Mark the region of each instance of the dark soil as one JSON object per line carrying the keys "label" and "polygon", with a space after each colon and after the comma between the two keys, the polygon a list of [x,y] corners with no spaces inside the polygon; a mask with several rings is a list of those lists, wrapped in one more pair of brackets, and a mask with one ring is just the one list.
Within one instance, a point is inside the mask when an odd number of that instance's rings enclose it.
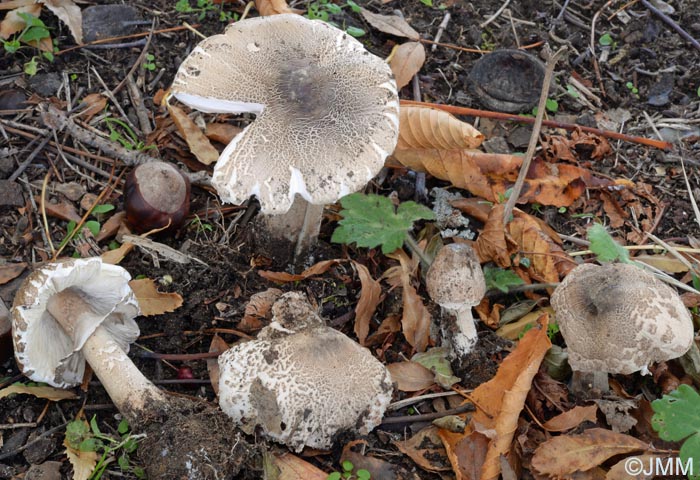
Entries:
{"label": "dark soil", "polygon": [[[446,12],[453,15],[440,41],[473,49],[515,48],[535,45],[527,51],[544,58],[544,50],[569,45],[569,57],[558,66],[552,96],[558,100],[557,118],[606,128],[606,113],[618,108],[630,113],[630,120],[613,126],[636,135],[654,137],[644,112],[657,124],[682,123],[694,135],[677,142],[673,150],[666,152],[619,141],[612,142],[613,153],[600,160],[591,160],[589,151],[576,151],[581,165],[615,178],[625,177],[650,186],[650,195],[641,199],[646,210],[627,215],[624,223],[612,230],[617,238],[632,243],[637,226],[683,245],[700,236],[679,161],[683,158],[695,198],[700,198],[700,145],[697,141],[700,118],[700,53],[641,5],[625,5],[626,16],[610,17],[621,4],[605,9],[597,20],[594,36],[599,57],[599,38],[608,32],[613,40],[607,61],[599,61],[601,80],[597,78],[588,50],[592,19],[605,2],[572,1],[563,17],[559,3],[513,0],[504,14],[483,28],[478,25],[502,6],[497,0],[435,0],[436,9],[414,0],[395,0],[387,4],[356,0],[374,12],[388,14],[398,9],[423,38],[433,39]],[[202,261],[177,264],[135,249],[120,264],[135,277],[142,275],[157,280],[162,291],[179,292],[185,304],[173,313],[138,319],[142,336],[131,355],[145,375],[177,394],[215,402],[205,360],[163,362],[144,356],[143,351],[171,354],[207,352],[215,332],[230,344],[255,331],[237,333],[249,296],[272,287],[306,292],[332,326],[353,337],[353,314],[361,286],[348,263],[340,263],[321,276],[280,286],[261,278],[259,270],[286,270],[273,248],[260,249],[254,224],[256,203],[221,207],[214,191],[193,186],[190,221],[174,235],[155,239]],[[51,204],[68,203],[82,216],[79,198],[71,200],[57,188],[68,183],[81,184],[87,193],[99,195],[110,180],[131,170],[110,158],[82,156],[83,163],[68,166],[52,146],[41,149],[17,180],[7,181],[38,145],[36,128],[43,129],[36,104],[51,99],[67,111],[87,95],[105,91],[95,73],[113,90],[138,60],[144,46],[115,45],[103,50],[77,49],[58,54],[53,62],[39,60],[39,73],[31,78],[21,72],[34,53],[29,47],[0,59],[0,265],[25,262],[31,266],[51,259],[40,214],[27,193],[39,200],[43,178],[51,172],[46,197]],[[0,400],[0,478],[21,478],[31,466],[50,460],[60,461],[63,478],[71,478],[72,468],[63,451],[64,425],[83,411],[88,419],[96,414],[101,430],[114,433],[120,417],[97,382],[90,382],[75,401],[50,402],[27,395],[16,395]],[[136,66],[135,75],[146,108],[156,127],[155,133],[137,139],[158,148],[145,152],[195,171],[208,169],[196,161],[156,100],[168,87],[180,63],[200,39],[187,29],[152,36],[148,49],[156,68],[152,71]],[[427,59],[418,76],[423,101],[479,108],[484,107],[469,87],[468,74],[479,55],[441,47],[433,50],[426,44]],[[186,20],[206,36],[221,32],[224,27],[217,9],[202,16],[175,12],[175,0],[126,1],[158,29],[176,27]],[[563,234],[581,237],[593,217],[609,222],[602,203],[583,198],[569,208],[522,206]],[[352,259],[367,265],[374,279],[395,263],[374,250],[351,248],[330,243],[339,207],[330,205],[311,264],[324,259]],[[475,387],[492,377],[509,348],[482,325],[481,340],[472,360],[456,369],[465,387]],[[368,437],[369,452],[379,451],[402,472],[418,472],[420,479],[439,478],[420,469],[391,444],[415,427],[406,422],[400,429],[380,428]],[[368,189],[387,195],[395,191],[401,200],[418,199],[428,203],[412,172],[396,168],[379,177]],[[360,39],[372,53],[386,57],[401,39],[378,32],[347,8],[332,18],[339,24],[362,28],[369,33]],[[502,138],[509,150],[524,151],[530,130],[511,124],[466,118],[476,122],[489,139]],[[378,339],[372,350],[386,364],[412,355],[401,334],[391,333]],[[213,428],[196,415],[184,417],[176,436],[200,434],[193,439],[221,452],[221,439],[205,435]],[[677,0],[673,18],[695,37],[700,36],[700,13],[695,0]],[[385,288],[386,296],[374,317],[372,332],[389,315],[401,313],[401,295]],[[572,75],[602,100],[593,110],[566,93]],[[69,31],[45,9],[41,18],[51,27],[60,51],[73,45]],[[72,241],[63,254],[88,256],[107,248],[110,239],[100,242]],[[171,435],[158,431],[147,451],[138,451],[143,465],[152,466],[160,448],[165,448]],[[261,465],[247,449],[236,457],[237,466],[247,461],[239,478],[261,478]],[[329,473],[337,468],[344,443],[329,454],[307,458]],[[48,233],[56,246],[66,235],[68,218],[48,217]],[[123,87],[116,97],[132,124],[139,125],[134,101]],[[12,359],[2,360],[2,385],[24,380]],[[23,275],[0,286],[0,297],[9,307]],[[101,200],[122,210],[121,182]],[[100,153],[61,133],[55,140],[83,152]],[[191,367],[194,381],[178,381],[178,367]],[[242,14],[243,3],[225,3],[223,11]],[[401,98],[415,99],[411,83],[401,91]],[[115,475],[108,472],[101,478],[136,478],[129,473]],[[240,441],[262,449],[259,439],[247,438]],[[233,125],[243,125],[247,119],[222,117]],[[428,177],[427,188],[448,184]],[[109,102],[108,112],[115,118],[124,118]],[[433,403],[423,402],[420,412],[432,411]],[[184,478],[178,474],[163,473],[159,478]],[[109,135],[104,121],[95,126]],[[511,304],[523,297],[518,295],[505,301]],[[133,31],[147,31],[148,26],[136,26]],[[234,478],[231,472],[215,478]],[[627,391],[639,393],[639,385]],[[567,249],[582,249],[567,243]]]}

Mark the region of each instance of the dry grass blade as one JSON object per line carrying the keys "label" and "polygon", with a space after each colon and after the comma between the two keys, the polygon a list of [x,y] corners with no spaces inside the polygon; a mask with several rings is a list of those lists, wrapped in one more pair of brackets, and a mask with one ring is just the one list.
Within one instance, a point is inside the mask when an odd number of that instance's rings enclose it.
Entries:
{"label": "dry grass blade", "polygon": [[458,119],[451,114],[434,108],[413,106],[401,106],[399,113],[399,138],[396,150],[421,149],[436,149],[441,150],[464,149],[471,149],[478,148],[484,139],[483,135],[471,125]]}

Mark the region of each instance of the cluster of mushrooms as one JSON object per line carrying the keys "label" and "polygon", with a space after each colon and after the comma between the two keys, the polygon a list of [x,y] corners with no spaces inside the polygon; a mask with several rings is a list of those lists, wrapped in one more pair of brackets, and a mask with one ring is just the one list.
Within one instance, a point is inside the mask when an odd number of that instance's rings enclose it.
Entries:
{"label": "cluster of mushrooms", "polygon": [[[305,447],[328,448],[339,431],[351,430],[366,434],[380,423],[393,394],[389,372],[368,350],[326,325],[301,293],[283,294],[273,307],[273,319],[254,340],[238,343],[220,356],[219,403],[225,415],[208,404],[172,397],[155,387],[134,365],[126,354],[140,332],[134,319],[140,310],[124,269],[93,258],[48,264],[30,275],[16,295],[12,312],[14,349],[18,365],[29,378],[65,389],[81,383],[88,363],[131,426],[148,434],[144,448],[149,478],[231,478],[254,450],[237,429],[252,434],[255,430],[298,451]],[[361,188],[380,171],[398,138],[398,91],[387,63],[367,52],[358,41],[328,24],[288,14],[244,20],[201,42],[179,67],[171,92],[179,101],[204,112],[253,113],[258,117],[225,148],[214,170],[212,182],[223,202],[241,203],[254,194],[260,201],[264,226],[272,236],[288,239],[297,257],[309,247],[318,234],[323,206]],[[693,340],[692,322],[675,291],[632,265],[582,265],[571,272],[551,297],[574,371],[628,374],[646,368],[650,363],[680,356],[688,350]],[[471,308],[485,296],[485,280],[475,252],[465,244],[449,244],[440,250],[426,275],[428,293],[442,308],[442,340],[457,360],[471,353],[478,339]],[[163,213],[152,220],[160,227],[181,223],[182,204],[150,195],[148,187],[154,175],[165,180],[180,198],[189,198],[189,186],[171,166],[155,163],[132,175],[127,193],[137,199],[129,208],[137,225],[144,217],[144,205]]]}

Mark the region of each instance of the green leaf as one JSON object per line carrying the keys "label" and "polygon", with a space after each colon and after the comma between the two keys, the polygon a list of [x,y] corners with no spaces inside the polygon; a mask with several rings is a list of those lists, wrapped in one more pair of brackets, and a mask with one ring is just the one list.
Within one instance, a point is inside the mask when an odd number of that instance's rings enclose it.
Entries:
{"label": "green leaf", "polygon": [[115,209],[115,206],[110,204],[101,204],[95,206],[92,211],[93,214],[103,214],[111,211]]}
{"label": "green leaf", "polygon": [[117,462],[121,470],[126,471],[130,470],[129,469],[129,461],[128,457],[124,456],[119,456],[117,460]]}
{"label": "green leaf", "polygon": [[354,468],[354,466],[352,462],[348,460],[346,460],[341,463],[341,466],[345,472],[352,472],[352,471]]}
{"label": "green leaf", "polygon": [[432,7],[433,5],[433,0],[420,0],[423,4],[429,7]]}
{"label": "green leaf", "polygon": [[436,382],[444,388],[448,389],[454,384],[460,381],[460,378],[454,376],[448,357],[449,353],[447,348],[443,347],[435,347],[424,352],[415,354],[411,359],[411,361],[418,363],[429,369],[434,373]]}
{"label": "green leaf", "polygon": [[568,84],[567,83],[566,89],[568,94],[573,98],[580,98],[580,94],[579,93],[572,85]]}
{"label": "green leaf", "polygon": [[357,479],[360,480],[370,480],[371,476],[370,472],[368,470],[364,469],[359,469],[356,473]]}
{"label": "green leaf", "polygon": [[340,472],[332,472],[332,473],[328,475],[327,480],[339,480],[341,479],[341,475]]}
{"label": "green leaf", "polygon": [[550,113],[555,113],[557,112],[559,107],[558,103],[555,99],[547,98],[545,106],[547,111],[552,112]]}
{"label": "green leaf", "polygon": [[86,438],[80,442],[77,448],[79,451],[86,452],[96,452],[101,444],[96,438],[90,437],[91,438]]}
{"label": "green leaf", "polygon": [[366,31],[360,28],[349,26],[351,27],[347,27],[346,32],[348,34],[356,38],[364,36],[366,33]]}
{"label": "green leaf", "polygon": [[32,59],[24,64],[24,71],[27,75],[32,76],[36,75],[38,68],[37,58],[35,55]]}
{"label": "green leaf", "polygon": [[122,419],[118,425],[118,426],[117,430],[120,435],[122,435],[128,432],[129,428],[129,427],[128,423],[126,419]]}
{"label": "green leaf", "polygon": [[21,36],[21,40],[25,42],[25,43],[29,43],[35,41],[39,41],[46,38],[50,36],[48,29],[44,27],[31,27]]}
{"label": "green leaf", "polygon": [[[346,3],[351,9],[354,13],[359,13],[361,12],[361,8],[358,4],[351,0],[347,0]],[[699,97],[700,95],[700,87],[698,91],[699,93]]]}
{"label": "green leaf", "polygon": [[524,284],[524,281],[516,273],[511,270],[507,270],[497,267],[486,266],[483,270],[485,280],[487,289],[497,289],[505,293],[509,291],[510,287],[518,286]]}
{"label": "green leaf", "polygon": [[613,239],[603,226],[599,224],[594,224],[587,230],[587,236],[590,243],[590,249],[597,257],[598,261],[603,262],[609,262],[618,261],[626,263],[630,263],[629,256],[629,252],[616,242]]}
{"label": "green leaf", "polygon": [[93,236],[97,236],[99,232],[101,227],[99,222],[94,220],[90,220],[90,221],[85,222],[84,226],[91,232]]}
{"label": "green leaf", "polygon": [[345,218],[339,221],[339,226],[332,235],[331,241],[335,243],[356,243],[358,247],[366,247],[373,248],[381,245],[383,254],[390,253],[401,247],[406,238],[408,232],[413,226],[413,222],[420,219],[430,220],[435,218],[433,212],[426,207],[413,202],[404,202],[396,210],[390,199],[381,195],[356,193],[344,197],[340,202],[343,208],[339,214]]}
{"label": "green leaf", "polygon": [[599,38],[599,44],[603,46],[608,46],[612,44],[613,40],[612,36],[608,33],[606,33]]}
{"label": "green leaf", "polygon": [[90,426],[92,431],[94,435],[101,435],[101,432],[98,426],[96,417],[94,414],[90,421]]}
{"label": "green leaf", "polygon": [[684,440],[680,450],[680,458],[684,463],[693,458],[693,470],[689,478],[694,479],[700,478],[700,395],[690,386],[682,384],[677,389],[659,399],[653,401],[651,405],[654,412],[651,421],[652,426],[662,440],[678,442]]}
{"label": "green leaf", "polygon": [[342,13],[342,8],[338,5],[330,3],[324,7],[329,13],[334,14],[338,14]]}
{"label": "green leaf", "polygon": [[70,422],[66,425],[66,430],[65,437],[70,446],[77,449],[84,438],[89,432],[89,427],[84,421],[76,419]]}
{"label": "green leaf", "polygon": [[27,26],[32,27],[45,27],[45,24],[37,17],[31,14],[24,12],[17,12],[18,15],[23,19]]}

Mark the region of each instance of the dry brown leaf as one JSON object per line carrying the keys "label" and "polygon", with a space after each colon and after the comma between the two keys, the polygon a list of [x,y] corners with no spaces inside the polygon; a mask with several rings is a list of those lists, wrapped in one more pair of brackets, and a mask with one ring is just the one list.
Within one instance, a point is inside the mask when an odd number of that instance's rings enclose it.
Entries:
{"label": "dry brown leaf", "polygon": [[479,147],[484,139],[483,135],[469,123],[461,121],[451,114],[435,108],[419,106],[402,106],[399,111],[399,138],[394,156],[402,163],[401,158],[404,154],[403,150],[417,150],[434,149],[438,150],[471,149]]}
{"label": "dry brown leaf", "polygon": [[15,9],[17,8],[34,4],[37,1],[33,0],[4,0],[0,2],[0,11],[7,10]]}
{"label": "dry brown leaf", "polygon": [[[363,469],[368,471],[371,479],[394,480],[421,480],[416,474],[405,469],[402,465],[365,453],[373,451],[366,440],[355,440],[348,442],[344,447],[340,459],[340,463],[347,461],[352,463],[355,471]],[[353,476],[352,478],[358,478]]]}
{"label": "dry brown leaf", "polygon": [[100,242],[117,234],[122,224],[126,219],[126,212],[122,211],[117,213],[113,215],[103,223],[98,234],[95,238],[96,242]]}
{"label": "dry brown leaf", "polygon": [[[57,203],[45,202],[45,207],[47,215],[58,218],[62,220],[79,222],[81,221],[81,217],[73,204],[67,202],[60,199]],[[37,204],[40,204],[41,200],[39,196],[35,197]]]}
{"label": "dry brown leaf", "polygon": [[361,7],[361,14],[366,21],[372,26],[381,32],[400,37],[406,37],[412,40],[417,41],[420,37],[419,33],[410,26],[403,18],[396,15],[383,15],[373,13]]}
{"label": "dry brown leaf", "polygon": [[[218,358],[211,358],[206,360],[207,365],[207,369],[212,387],[216,395],[218,395],[219,385],[219,373]],[[209,349],[209,353],[222,353],[229,348],[228,344],[217,334],[215,334],[212,339]]]}
{"label": "dry brown leaf", "polygon": [[20,384],[14,384],[0,390],[0,398],[4,398],[11,394],[27,394],[39,398],[53,401],[70,400],[78,398],[78,396],[71,391],[48,386],[28,386]]}
{"label": "dry brown leaf", "polygon": [[525,315],[517,321],[504,325],[497,330],[496,334],[504,338],[511,340],[518,340],[525,329],[529,325],[535,325],[538,319],[542,314],[546,313],[550,315],[554,315],[554,311],[551,307],[547,306],[529,313]]}
{"label": "dry brown leaf", "polygon": [[199,162],[205,165],[209,165],[217,161],[219,157],[219,153],[211,144],[209,140],[199,128],[189,117],[183,110],[176,106],[167,104],[168,110],[178,130]]}
{"label": "dry brown leaf", "polygon": [[667,461],[672,462],[679,460],[679,458],[660,455],[643,454],[645,455],[638,455],[632,456],[636,459],[634,463],[629,463],[632,457],[628,457],[620,461],[611,467],[605,476],[605,480],[629,480],[631,477],[629,471],[630,467],[643,469],[634,477],[634,480],[650,480],[654,478],[660,478],[657,474],[657,469],[647,467],[651,465],[658,465],[654,462],[661,460],[661,465],[665,465]]}
{"label": "dry brown leaf", "polygon": [[552,432],[561,432],[569,430],[576,427],[585,421],[596,422],[598,408],[596,404],[588,406],[577,406],[552,418],[543,424],[542,427],[546,430]]}
{"label": "dry brown leaf", "polygon": [[326,260],[319,262],[305,270],[300,274],[292,274],[285,272],[277,272],[261,270],[257,273],[262,277],[272,282],[283,283],[301,281],[311,277],[323,274],[336,264],[343,262],[343,260],[337,259],[330,260]]}
{"label": "dry brown leaf", "polygon": [[481,433],[469,428],[462,434],[455,433],[443,429],[439,429],[439,435],[442,440],[457,480],[480,480],[481,470],[487,451],[489,443],[488,437]]}
{"label": "dry brown leaf", "polygon": [[599,428],[592,428],[579,435],[563,435],[555,437],[543,443],[537,448],[531,461],[532,466],[538,473],[554,476],[568,475],[578,471],[585,471],[600,465],[608,459],[614,456],[648,449],[648,444],[631,436]]}
{"label": "dry brown leaf", "polygon": [[87,123],[97,114],[103,112],[107,104],[107,97],[98,93],[93,93],[85,96],[81,102],[80,107],[86,107],[82,109],[78,115],[80,119]]}
{"label": "dry brown leaf", "polygon": [[399,260],[400,264],[399,270],[387,270],[384,275],[388,279],[398,276],[400,280],[403,293],[402,329],[405,337],[409,344],[418,352],[423,352],[427,348],[429,340],[429,332],[431,321],[430,314],[416,290],[411,284],[411,275],[413,271],[414,263],[402,249],[387,255],[391,258]]}
{"label": "dry brown leaf", "polygon": [[424,46],[418,42],[408,42],[398,46],[395,51],[391,59],[390,64],[391,69],[395,77],[398,89],[400,89],[407,85],[411,80],[419,71],[422,67],[426,58]]}
{"label": "dry brown leaf", "polygon": [[259,330],[264,326],[262,320],[264,319],[271,320],[271,308],[273,304],[283,292],[275,288],[269,288],[267,290],[253,294],[250,298],[248,303],[245,308],[244,316],[237,326],[238,329],[248,333]]}
{"label": "dry brown leaf", "polygon": [[0,266],[0,285],[7,283],[21,275],[26,268],[27,264],[23,262],[19,263],[8,263]]}
{"label": "dry brown leaf", "polygon": [[121,246],[116,249],[105,252],[101,255],[102,261],[107,264],[118,265],[128,253],[134,249],[135,245],[129,242],[124,242]]}
{"label": "dry brown leaf", "polygon": [[424,428],[407,440],[403,441],[394,441],[393,444],[403,453],[408,456],[419,466],[425,470],[435,472],[449,471],[451,469],[447,454],[438,433],[438,428],[432,425]]}
{"label": "dry brown leaf", "polygon": [[7,13],[0,24],[0,38],[7,39],[14,34],[22,31],[26,25],[26,22],[19,15],[19,13],[26,13],[38,17],[41,11],[41,4],[35,3],[33,1],[23,6],[19,6],[14,10]]}
{"label": "dry brown leaf", "polygon": [[291,9],[287,4],[286,0],[255,0],[255,6],[259,13],[263,16],[267,16],[279,14],[300,13],[300,10]]}
{"label": "dry brown leaf", "polygon": [[642,254],[634,257],[634,260],[650,265],[667,273],[681,273],[686,272],[689,270],[686,264],[670,254],[662,255],[650,255]]}
{"label": "dry brown leaf", "polygon": [[[539,320],[540,328],[534,328],[528,331],[519,343],[514,352],[505,359],[499,368],[496,377],[487,383],[494,383],[502,394],[502,399],[495,423],[496,438],[491,441],[481,470],[481,480],[498,480],[501,470],[500,457],[509,455],[512,441],[518,425],[518,420],[534,378],[547,351],[551,346],[547,333],[547,326],[549,322],[549,316],[545,314]],[[521,348],[527,351],[526,362],[516,364],[507,360]],[[481,405],[486,401],[492,402],[494,398],[483,398],[482,393],[476,394],[481,386],[472,393],[472,398]],[[516,372],[504,372],[503,376],[499,378],[502,369],[512,369]],[[513,381],[503,381],[504,379]]]}
{"label": "dry brown leaf", "polygon": [[369,347],[382,344],[390,334],[401,332],[401,317],[396,314],[391,314],[385,318],[375,332],[367,338],[365,346]]}
{"label": "dry brown leaf", "polygon": [[240,133],[242,132],[242,128],[226,123],[210,123],[206,125],[205,135],[206,135],[208,139],[227,145]]}
{"label": "dry brown leaf", "polygon": [[273,477],[282,480],[326,480],[328,474],[302,459],[291,453],[287,452],[283,453],[271,453],[274,465],[280,470],[278,477]]}
{"label": "dry brown leaf", "polygon": [[165,293],[159,292],[153,280],[148,278],[143,279],[132,280],[128,283],[136,296],[139,306],[141,315],[146,316],[158,315],[174,311],[183,304],[183,297],[177,293]]}
{"label": "dry brown leaf", "polygon": [[431,370],[416,362],[408,361],[400,362],[385,365],[391,374],[392,381],[397,383],[397,387],[400,391],[409,392],[413,392],[430,388],[435,382],[435,375]]}
{"label": "dry brown leaf", "polygon": [[353,261],[357,271],[361,284],[361,288],[360,297],[356,306],[354,331],[360,344],[365,346],[365,342],[368,335],[371,319],[375,312],[378,305],[382,298],[382,290],[380,282],[372,278],[367,268],[363,265],[357,262]]}
{"label": "dry brown leaf", "polygon": [[83,43],[82,19],[82,13],[80,8],[71,0],[42,0],[46,7],[66,25],[71,33],[76,43],[81,44]]}

